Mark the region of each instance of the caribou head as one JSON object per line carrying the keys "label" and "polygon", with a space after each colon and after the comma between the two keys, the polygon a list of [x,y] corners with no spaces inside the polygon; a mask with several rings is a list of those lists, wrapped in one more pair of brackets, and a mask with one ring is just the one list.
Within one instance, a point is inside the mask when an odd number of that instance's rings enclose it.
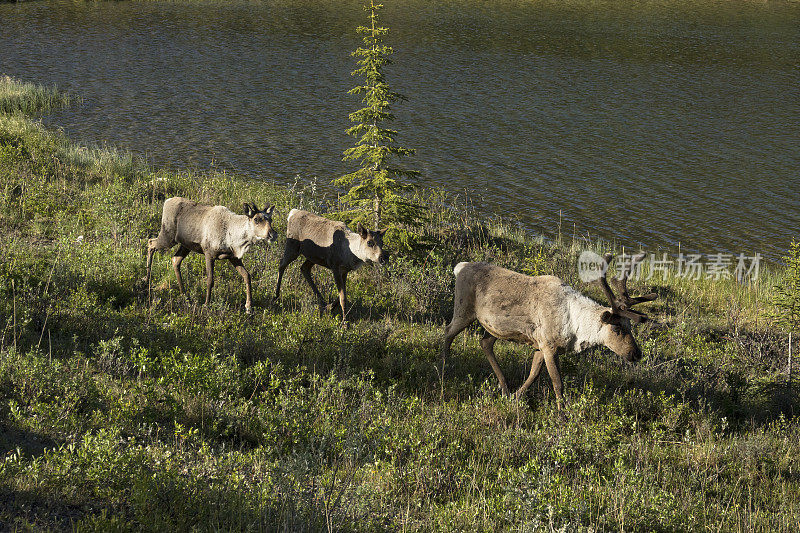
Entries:
{"label": "caribou head", "polygon": [[629,362],[637,362],[641,357],[641,352],[632,334],[632,324],[642,323],[650,319],[643,313],[631,309],[633,306],[643,302],[655,300],[658,295],[654,293],[632,298],[627,291],[627,280],[637,264],[645,257],[646,253],[641,253],[631,258],[630,263],[623,268],[620,278],[612,277],[610,281],[617,290],[618,295],[614,294],[607,278],[608,267],[613,259],[613,254],[606,254],[604,258],[606,267],[601,277],[596,280],[603,290],[610,303],[611,308],[601,313],[600,320],[604,325],[601,331],[605,345]]}

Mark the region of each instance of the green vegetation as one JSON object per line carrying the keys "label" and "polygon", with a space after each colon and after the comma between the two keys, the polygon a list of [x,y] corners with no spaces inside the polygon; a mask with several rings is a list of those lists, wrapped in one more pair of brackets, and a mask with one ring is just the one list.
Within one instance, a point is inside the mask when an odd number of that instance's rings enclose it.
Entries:
{"label": "green vegetation", "polygon": [[[238,208],[245,200],[276,203],[278,232],[287,212],[301,200],[299,192],[216,172],[196,173],[159,170],[111,149],[86,149],[22,116],[0,115],[0,523],[7,530],[354,530],[506,531],[561,530],[696,531],[700,530],[795,531],[800,527],[800,429],[793,415],[800,406],[784,387],[782,333],[767,328],[761,314],[777,277],[747,287],[728,280],[652,279],[660,298],[644,308],[665,325],[645,324],[636,331],[645,356],[637,366],[627,366],[605,349],[563,356],[567,419],[559,419],[548,379],[542,379],[521,404],[502,399],[473,329],[453,345],[453,366],[437,374],[439,337],[452,308],[452,265],[461,260],[488,260],[526,273],[557,274],[578,288],[575,258],[586,243],[558,246],[522,233],[500,220],[482,221],[452,198],[425,196],[432,213],[424,237],[435,246],[396,258],[381,271],[366,268],[353,273],[349,286],[355,318],[345,330],[334,316],[320,317],[298,269],[288,269],[280,309],[270,303],[282,245],[258,247],[244,259],[253,274],[255,314],[245,316],[240,278],[234,270],[220,268],[211,306],[187,306],[176,290],[168,254],[155,257],[153,305],[143,284],[146,237],[156,234],[163,198],[177,194]],[[512,384],[527,376],[529,349],[502,342],[497,355]],[[203,260],[197,254],[186,259],[187,286],[202,300]],[[320,275],[321,287],[333,296],[333,280]],[[323,199],[303,194],[312,209]]]}
{"label": "green vegetation", "polygon": [[55,86],[47,87],[36,84],[22,82],[8,76],[0,76],[0,112],[9,114],[18,112],[29,114],[45,111],[67,106],[76,101],[75,97],[57,90]]}
{"label": "green vegetation", "polygon": [[390,240],[402,244],[406,249],[410,247],[411,234],[409,228],[420,226],[425,212],[423,208],[401,193],[410,187],[401,182],[399,178],[417,176],[418,172],[397,167],[392,163],[394,159],[414,154],[413,150],[397,146],[395,139],[397,131],[386,128],[385,124],[395,119],[390,108],[392,103],[404,97],[388,88],[383,71],[384,66],[390,63],[389,57],[393,52],[392,48],[383,43],[383,37],[389,32],[387,28],[379,26],[378,13],[383,6],[370,0],[364,9],[369,13],[369,26],[358,26],[357,32],[364,35],[363,45],[352,54],[359,59],[359,68],[351,74],[363,76],[364,82],[348,93],[362,95],[365,106],[349,116],[350,120],[357,124],[346,131],[348,135],[360,137],[355,146],[344,151],[344,161],[358,161],[360,168],[333,181],[335,185],[351,187],[341,201],[353,209],[343,214],[354,224],[361,222],[376,229],[386,229]]}
{"label": "green vegetation", "polygon": [[772,305],[768,316],[773,319],[776,324],[785,328],[789,331],[788,346],[788,371],[790,385],[792,380],[792,369],[793,365],[792,356],[792,334],[800,329],[800,243],[792,241],[788,254],[784,259],[785,268],[784,275],[779,284],[775,285],[773,289]]}
{"label": "green vegetation", "polygon": [[785,267],[785,275],[779,284],[774,287],[774,295],[772,299],[774,310],[771,314],[778,324],[792,331],[800,330],[800,243],[792,241],[788,255],[784,257]]}

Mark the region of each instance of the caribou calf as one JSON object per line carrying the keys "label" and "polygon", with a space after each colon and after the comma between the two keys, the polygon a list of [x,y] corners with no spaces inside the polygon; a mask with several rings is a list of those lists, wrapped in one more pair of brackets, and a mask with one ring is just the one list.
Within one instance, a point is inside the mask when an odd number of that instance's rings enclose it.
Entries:
{"label": "caribou calf", "polygon": [[205,305],[209,304],[214,283],[214,262],[218,259],[228,259],[244,280],[246,293],[246,312],[250,314],[252,307],[251,282],[249,273],[244,266],[241,259],[254,242],[265,239],[269,242],[273,241],[277,236],[271,225],[274,206],[260,210],[253,204],[244,203],[245,215],[238,215],[223,206],[211,206],[199,204],[186,198],[172,197],[164,202],[160,232],[157,237],[148,241],[147,270],[148,291],[151,283],[151,267],[154,251],[170,249],[177,244],[179,247],[172,259],[173,266],[181,293],[185,293],[180,267],[182,260],[192,251],[205,255],[207,282]]}
{"label": "caribou calf", "polygon": [[320,315],[324,313],[326,304],[311,276],[311,270],[314,265],[321,265],[331,270],[337,287],[343,320],[346,316],[346,280],[348,273],[362,266],[365,262],[385,263],[389,256],[383,249],[383,238],[385,231],[370,231],[359,224],[357,233],[350,231],[344,223],[327,219],[306,211],[293,209],[288,213],[287,226],[287,238],[284,253],[279,266],[275,298],[279,299],[281,283],[284,271],[300,254],[307,258],[300,268],[302,273],[320,303]]}
{"label": "caribou calf", "polygon": [[[637,362],[641,357],[641,352],[631,332],[631,324],[645,322],[649,317],[630,309],[634,305],[657,298],[655,293],[636,298],[630,297],[626,286],[628,275],[645,255],[641,254],[632,260],[620,279],[612,278],[620,297],[615,297],[607,281],[605,272],[598,280],[612,306],[608,308],[583,295],[554,276],[528,276],[483,262],[459,263],[454,270],[456,277],[453,320],[446,326],[442,348],[443,362],[448,358],[450,346],[455,336],[477,319],[486,331],[480,343],[505,395],[509,394],[507,383],[494,355],[493,348],[497,338],[533,345],[535,351],[529,376],[514,395],[518,400],[538,376],[544,361],[552,382],[559,411],[562,406],[562,381],[558,365],[558,354],[572,351],[579,352],[593,346],[604,345],[629,362]],[[612,255],[605,256],[606,266],[610,263]]]}

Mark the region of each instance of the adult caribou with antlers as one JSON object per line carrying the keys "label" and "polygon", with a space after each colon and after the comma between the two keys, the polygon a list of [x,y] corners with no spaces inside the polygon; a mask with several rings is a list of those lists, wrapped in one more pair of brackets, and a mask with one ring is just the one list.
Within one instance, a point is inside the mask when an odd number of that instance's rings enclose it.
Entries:
{"label": "adult caribou with antlers", "polygon": [[610,309],[587,297],[554,276],[529,276],[483,262],[459,263],[454,270],[456,281],[453,319],[445,328],[442,350],[443,362],[449,355],[449,348],[456,335],[477,319],[486,331],[480,343],[497,377],[503,393],[509,395],[507,383],[494,355],[494,345],[497,339],[507,340],[533,345],[535,350],[529,376],[514,394],[518,400],[538,376],[543,362],[547,367],[556,397],[558,408],[563,407],[562,382],[558,362],[558,355],[570,351],[579,352],[593,346],[604,345],[631,363],[641,359],[641,352],[632,334],[632,324],[645,322],[649,318],[644,314],[631,309],[635,305],[658,298],[655,293],[633,298],[628,294],[627,283],[629,275],[646,254],[633,257],[628,268],[624,268],[620,278],[613,277],[610,282],[617,288],[618,296],[614,294],[606,278],[608,265],[614,257],[608,253],[605,257],[606,267],[598,281],[610,303]]}

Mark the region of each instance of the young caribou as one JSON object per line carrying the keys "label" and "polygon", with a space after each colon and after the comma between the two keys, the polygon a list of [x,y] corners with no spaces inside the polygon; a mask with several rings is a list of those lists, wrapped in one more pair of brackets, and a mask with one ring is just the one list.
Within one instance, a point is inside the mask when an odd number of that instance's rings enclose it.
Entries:
{"label": "young caribou", "polygon": [[[446,326],[442,348],[443,362],[448,358],[450,346],[455,336],[477,319],[486,331],[480,343],[505,395],[509,394],[507,383],[494,355],[493,349],[497,338],[533,345],[535,350],[529,376],[514,395],[518,400],[538,376],[544,361],[552,382],[559,411],[562,406],[562,385],[557,356],[568,351],[579,352],[593,346],[604,345],[631,363],[641,359],[641,352],[631,332],[631,324],[645,322],[648,316],[630,309],[636,304],[657,299],[655,292],[636,298],[630,297],[626,286],[629,273],[645,254],[634,257],[620,279],[612,278],[611,282],[616,286],[619,296],[614,295],[604,273],[597,281],[609,299],[611,307],[606,307],[583,295],[554,276],[528,276],[483,262],[459,263],[454,270],[456,277],[453,320]],[[610,264],[613,257],[609,253],[605,257],[606,265]]]}
{"label": "young caribou", "polygon": [[227,259],[243,278],[246,292],[246,312],[250,314],[252,307],[252,299],[250,275],[244,266],[241,259],[253,243],[265,239],[269,242],[273,241],[277,236],[271,225],[274,206],[259,210],[254,204],[244,203],[245,215],[237,215],[226,207],[202,205],[186,198],[172,197],[165,201],[162,214],[161,228],[158,237],[148,240],[147,271],[148,291],[151,283],[151,267],[154,251],[170,249],[177,244],[179,247],[172,259],[173,266],[181,293],[185,293],[180,267],[182,260],[192,251],[205,255],[207,282],[205,305],[209,304],[214,283],[214,262],[218,259]]}
{"label": "young caribou", "polygon": [[370,231],[359,224],[357,233],[350,231],[344,223],[328,219],[303,210],[293,209],[288,213],[287,226],[287,238],[284,253],[279,266],[275,300],[279,299],[281,283],[284,271],[300,254],[307,258],[301,267],[301,272],[319,301],[321,316],[326,308],[325,301],[315,284],[311,275],[311,270],[314,265],[321,265],[331,270],[337,287],[343,320],[346,316],[346,282],[348,273],[362,266],[365,262],[385,263],[389,256],[383,249],[383,238],[385,231]]}

